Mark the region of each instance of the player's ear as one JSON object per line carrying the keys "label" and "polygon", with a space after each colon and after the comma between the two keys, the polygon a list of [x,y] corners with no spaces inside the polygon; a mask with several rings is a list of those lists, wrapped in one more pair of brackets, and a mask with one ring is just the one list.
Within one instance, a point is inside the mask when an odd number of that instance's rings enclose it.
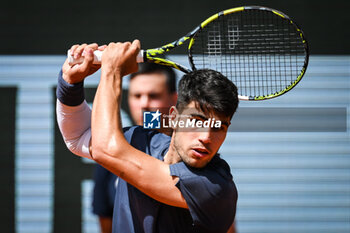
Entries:
{"label": "player's ear", "polygon": [[174,124],[171,124],[170,122],[174,122],[178,120],[177,117],[178,119],[179,114],[177,108],[174,106],[172,106],[169,111],[169,124],[170,125],[172,126],[170,127],[174,129]]}
{"label": "player's ear", "polygon": [[171,108],[169,110],[169,117],[171,120],[175,120],[176,116],[177,118],[178,112],[178,111],[176,107],[175,106],[171,106]]}

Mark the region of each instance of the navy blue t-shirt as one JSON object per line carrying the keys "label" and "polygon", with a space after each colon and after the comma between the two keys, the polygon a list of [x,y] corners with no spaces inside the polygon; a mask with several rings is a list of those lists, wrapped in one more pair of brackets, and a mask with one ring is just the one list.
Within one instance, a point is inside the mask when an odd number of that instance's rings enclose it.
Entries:
{"label": "navy blue t-shirt", "polygon": [[[214,156],[211,162],[205,167],[200,169],[192,168],[181,162],[170,165],[170,169],[171,175],[180,177],[176,185],[179,189],[187,202],[189,209],[180,208],[167,205],[154,200],[123,180],[119,180],[116,193],[113,220],[113,233],[122,233],[127,232],[134,233],[174,233],[211,232],[215,233],[226,232],[233,222],[236,209],[237,191],[231,176],[228,164],[218,156]],[[136,148],[162,161],[170,145],[170,137],[152,130],[146,130],[139,126],[124,128],[124,134],[128,142]]]}
{"label": "navy blue t-shirt", "polygon": [[93,194],[92,209],[93,213],[101,217],[108,217],[112,218],[113,214],[114,202],[115,197],[116,189],[117,176],[98,164],[96,164],[94,171],[94,187]]}

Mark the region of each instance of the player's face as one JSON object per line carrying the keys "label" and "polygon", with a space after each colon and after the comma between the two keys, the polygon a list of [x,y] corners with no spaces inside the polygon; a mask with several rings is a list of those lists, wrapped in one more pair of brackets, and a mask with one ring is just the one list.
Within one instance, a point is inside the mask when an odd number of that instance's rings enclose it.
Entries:
{"label": "player's face", "polygon": [[130,81],[129,88],[129,94],[128,99],[130,111],[132,117],[134,121],[137,125],[142,125],[143,120],[142,111],[154,111],[158,108],[162,113],[167,114],[170,107],[176,104],[176,93],[169,93],[166,81],[166,76],[161,73],[152,73],[150,74],[141,74],[136,76]]}
{"label": "player's face", "polygon": [[195,108],[195,102],[191,102],[182,113],[178,113],[183,119],[188,118],[192,121],[193,119],[195,122],[202,121],[203,123],[209,118],[221,121],[221,128],[211,127],[207,128],[203,127],[179,128],[175,128],[173,133],[174,147],[175,150],[180,159],[190,166],[194,167],[199,168],[206,166],[217,152],[224,141],[227,133],[228,127],[230,123],[230,118],[228,117],[219,116],[213,113],[205,114],[201,111]]}

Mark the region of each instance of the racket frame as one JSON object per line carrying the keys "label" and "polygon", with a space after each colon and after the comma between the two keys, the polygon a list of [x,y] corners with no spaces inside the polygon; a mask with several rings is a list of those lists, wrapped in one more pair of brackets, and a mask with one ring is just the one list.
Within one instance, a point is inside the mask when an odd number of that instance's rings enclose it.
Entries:
{"label": "racket frame", "polygon": [[[288,86],[282,90],[268,95],[260,96],[243,96],[239,95],[240,100],[247,100],[251,101],[271,99],[284,94],[289,91],[298,84],[304,75],[306,71],[308,65],[309,55],[309,47],[305,35],[298,25],[290,19],[290,17],[279,11],[275,10],[271,8],[259,6],[245,6],[241,7],[238,7],[225,10],[217,13],[208,18],[204,21],[198,26],[190,32],[184,36],[177,40],[160,47],[152,49],[148,49],[143,51],[143,57],[145,62],[151,62],[172,67],[181,71],[188,74],[191,70],[196,70],[193,60],[192,49],[193,44],[195,43],[196,37],[201,31],[204,28],[209,24],[217,19],[222,16],[227,15],[241,11],[248,10],[259,10],[270,11],[284,20],[287,20],[295,29],[299,34],[302,42],[304,46],[305,56],[303,67],[301,67],[300,73],[296,79]],[[173,49],[183,44],[189,40],[188,50],[188,54],[189,64],[191,65],[191,69],[188,68],[178,63],[164,58],[156,57]]]}

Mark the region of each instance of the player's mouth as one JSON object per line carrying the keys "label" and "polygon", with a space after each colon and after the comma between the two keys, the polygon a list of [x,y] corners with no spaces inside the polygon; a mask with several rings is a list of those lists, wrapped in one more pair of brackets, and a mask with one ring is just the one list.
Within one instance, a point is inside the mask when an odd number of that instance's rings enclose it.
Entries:
{"label": "player's mouth", "polygon": [[201,158],[205,157],[209,155],[209,151],[207,149],[203,148],[195,147],[197,148],[192,148],[193,153],[195,157],[197,157]]}

